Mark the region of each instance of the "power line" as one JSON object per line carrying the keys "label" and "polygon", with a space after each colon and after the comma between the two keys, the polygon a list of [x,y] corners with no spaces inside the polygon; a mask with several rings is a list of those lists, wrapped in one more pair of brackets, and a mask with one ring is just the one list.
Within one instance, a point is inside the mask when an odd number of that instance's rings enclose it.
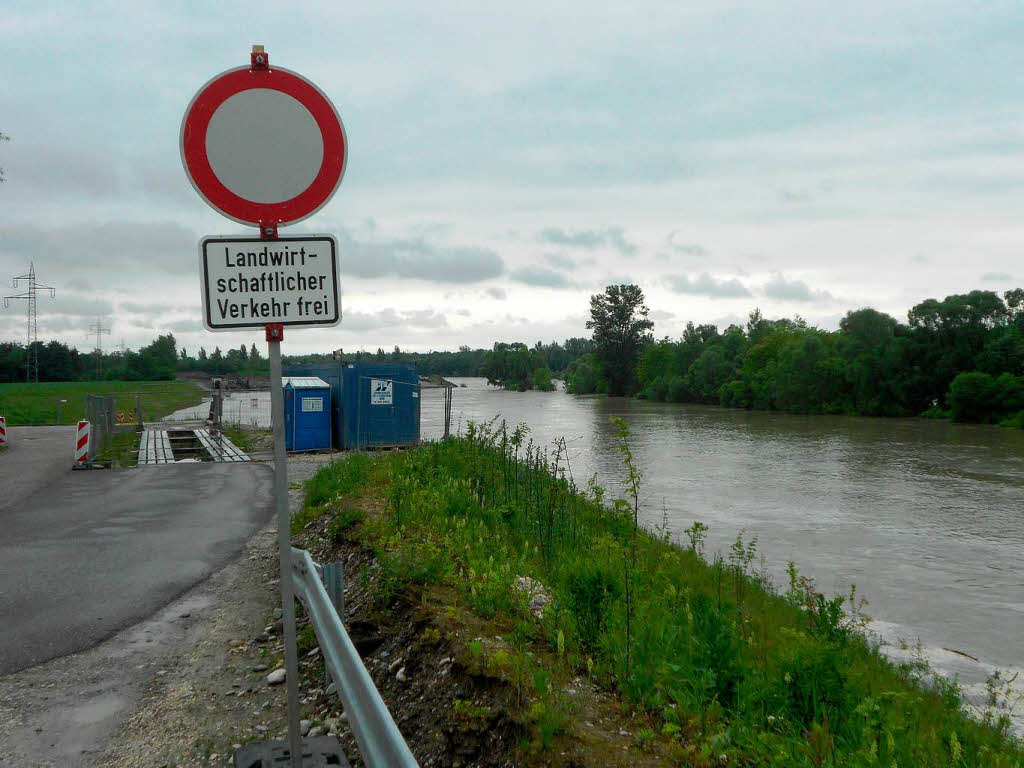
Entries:
{"label": "power line", "polygon": [[28,274],[15,277],[12,281],[12,286],[16,288],[19,286],[19,281],[27,281],[27,290],[24,294],[12,295],[3,297],[4,307],[8,307],[11,300],[26,300],[28,304],[27,317],[26,379],[27,383],[38,382],[37,315],[37,294],[39,290],[49,291],[51,299],[55,297],[55,288],[38,284],[34,268],[34,263],[30,262],[30,269]]}
{"label": "power line", "polygon": [[97,318],[96,322],[89,326],[89,335],[95,334],[96,338],[96,378],[98,382],[101,377],[102,358],[101,341],[102,334],[110,334],[110,329],[103,326],[100,318]]}

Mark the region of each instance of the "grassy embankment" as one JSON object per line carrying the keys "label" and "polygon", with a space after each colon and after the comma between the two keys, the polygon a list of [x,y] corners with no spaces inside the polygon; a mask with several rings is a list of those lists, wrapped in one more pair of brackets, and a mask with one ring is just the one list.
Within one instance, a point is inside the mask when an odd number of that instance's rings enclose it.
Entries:
{"label": "grassy embankment", "polygon": [[[0,415],[6,416],[8,426],[25,426],[58,425],[58,411],[60,425],[73,425],[83,417],[85,396],[89,394],[115,395],[115,410],[124,412],[130,421],[134,421],[137,396],[141,397],[143,416],[146,420],[157,420],[179,409],[199,404],[204,396],[203,391],[190,382],[178,381],[93,381],[89,382],[52,382],[36,384],[0,384]],[[135,465],[134,451],[138,448],[139,439],[135,431],[114,436],[95,458],[101,461],[113,461],[122,465]]]}
{"label": "grassy embankment", "polygon": [[[148,420],[158,419],[176,410],[200,403],[203,393],[193,383],[178,381],[94,381],[90,382],[58,382],[34,384],[0,384],[0,415],[6,416],[8,426],[57,425],[58,403],[60,407],[60,424],[73,425],[83,417],[85,394],[116,395],[116,409],[134,413],[136,395],[141,395],[144,417]],[[68,402],[59,403],[62,399]]]}
{"label": "grassy embankment", "polygon": [[[789,588],[782,591],[752,570],[757,543],[738,538],[727,558],[706,558],[701,542],[707,529],[697,523],[687,530],[690,548],[671,546],[664,531],[649,532],[637,526],[637,497],[642,498],[642,476],[632,464],[625,427],[621,424],[627,500],[607,504],[602,489],[577,490],[566,470],[564,450],[548,456],[526,443],[524,431],[492,430],[471,424],[465,437],[376,458],[356,454],[325,467],[309,482],[306,506],[294,521],[295,531],[322,514],[331,516],[326,529],[331,538],[355,537],[375,553],[374,586],[383,608],[402,595],[425,603],[428,590],[451,595],[450,614],[464,609],[500,632],[510,647],[492,652],[475,639],[462,652],[479,670],[514,690],[523,762],[558,761],[580,703],[562,692],[566,682],[583,675],[614,694],[634,720],[635,749],[681,766],[1024,766],[1024,747],[1011,733],[1007,719],[966,714],[957,685],[932,674],[923,662],[894,665],[866,641],[860,630],[865,620],[855,596],[827,598],[791,566]],[[538,620],[531,612],[520,576],[537,580],[551,599]],[[453,710],[461,714],[470,704],[456,699]]]}

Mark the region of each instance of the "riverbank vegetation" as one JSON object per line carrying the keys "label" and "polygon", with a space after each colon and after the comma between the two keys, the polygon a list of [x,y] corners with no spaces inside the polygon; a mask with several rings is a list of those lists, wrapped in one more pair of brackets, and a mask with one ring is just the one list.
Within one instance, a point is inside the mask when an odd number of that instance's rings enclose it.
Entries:
{"label": "riverbank vegetation", "polygon": [[[740,536],[725,557],[705,552],[706,527],[696,522],[685,531],[689,547],[673,546],[667,524],[651,532],[638,525],[644,477],[633,461],[626,425],[618,423],[625,496],[612,500],[594,483],[578,489],[563,441],[550,452],[533,444],[526,429],[469,423],[466,436],[383,456],[354,455],[323,468],[309,483],[306,506],[293,523],[296,531],[325,514],[330,536],[355,536],[374,553],[373,586],[383,611],[401,597],[420,607],[445,594],[449,613],[472,612],[484,637],[446,636],[458,657],[486,686],[504,685],[521,738],[517,763],[562,764],[576,734],[593,732],[593,722],[582,723],[589,705],[580,699],[581,680],[611,694],[631,722],[630,748],[681,766],[1020,766],[1024,755],[1005,718],[967,716],[956,683],[931,675],[923,663],[892,664],[862,634],[864,603],[855,595],[825,596],[791,564],[789,583],[780,589],[757,567],[756,540]],[[496,716],[464,689],[449,704],[456,719],[473,703],[472,719],[484,728]]]}
{"label": "riverbank vegetation", "polygon": [[[811,327],[801,317],[767,319],[755,308],[744,326],[732,325],[720,332],[716,326],[687,324],[679,340],[637,335],[629,342],[632,355],[602,356],[597,326],[604,313],[591,310],[598,353],[580,358],[567,370],[567,391],[578,393],[621,391],[652,400],[717,404],[732,407],[806,413],[840,413],[885,416],[929,415],[965,421],[1024,423],[1024,290],[1016,289],[1001,296],[987,290],[923,301],[909,310],[907,324],[869,307],[848,312],[834,332]],[[647,321],[641,293],[631,303],[633,322]]]}

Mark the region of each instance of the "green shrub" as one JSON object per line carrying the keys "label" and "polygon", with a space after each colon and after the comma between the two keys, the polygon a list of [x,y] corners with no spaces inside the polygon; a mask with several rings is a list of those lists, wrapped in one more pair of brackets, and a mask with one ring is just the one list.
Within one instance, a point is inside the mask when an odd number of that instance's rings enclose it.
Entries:
{"label": "green shrub", "polygon": [[578,634],[584,646],[592,650],[597,644],[607,625],[607,615],[609,607],[620,595],[622,591],[620,580],[605,564],[589,561],[583,561],[570,570],[566,578],[568,605],[575,618]]}
{"label": "green shrub", "polygon": [[345,531],[362,522],[365,516],[361,510],[355,507],[347,506],[342,508],[332,516],[327,526],[327,535],[330,542],[334,545],[338,545],[343,541]]}
{"label": "green shrub", "polygon": [[951,383],[949,399],[954,420],[962,422],[988,422],[992,420],[994,410],[997,408],[996,399],[997,390],[995,379],[989,374],[975,371],[957,375]]}

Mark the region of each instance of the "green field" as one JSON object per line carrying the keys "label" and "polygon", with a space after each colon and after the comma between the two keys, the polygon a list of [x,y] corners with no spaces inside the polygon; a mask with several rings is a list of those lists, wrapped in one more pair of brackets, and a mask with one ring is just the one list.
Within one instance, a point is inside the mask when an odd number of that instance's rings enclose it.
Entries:
{"label": "green field", "polygon": [[54,425],[58,423],[58,404],[60,408],[60,424],[72,425],[83,417],[85,396],[89,394],[116,395],[116,409],[133,413],[137,395],[141,396],[145,421],[156,420],[176,410],[200,403],[204,393],[192,383],[179,381],[102,381],[98,382],[62,382],[31,384],[0,384],[0,414],[6,417],[8,426]]}

